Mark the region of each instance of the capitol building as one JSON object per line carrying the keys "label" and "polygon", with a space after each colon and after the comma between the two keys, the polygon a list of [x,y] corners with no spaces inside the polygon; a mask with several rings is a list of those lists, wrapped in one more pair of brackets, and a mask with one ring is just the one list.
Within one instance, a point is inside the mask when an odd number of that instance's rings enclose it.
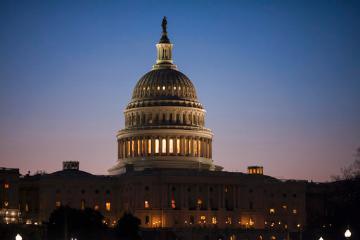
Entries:
{"label": "capitol building", "polygon": [[1,191],[0,196],[1,211],[14,211],[16,216],[1,215],[8,221],[19,221],[31,224],[41,224],[47,221],[53,210],[61,206],[68,206],[81,209],[92,208],[102,213],[105,217],[107,224],[111,226],[126,212],[130,212],[141,220],[141,226],[144,231],[172,231],[180,239],[298,239],[299,234],[306,225],[306,208],[305,203],[306,181],[281,180],[265,175],[261,166],[249,166],[247,173],[224,171],[212,158],[214,133],[206,125],[206,110],[198,98],[194,84],[174,63],[172,52],[174,47],[168,36],[166,17],[162,24],[162,34],[160,40],[156,45],[157,59],[151,70],[142,76],[137,82],[132,93],[132,97],[124,109],[125,126],[116,133],[117,145],[117,161],[109,169],[109,175],[95,175],[80,170],[78,162],[63,162],[63,169],[57,172],[20,176],[18,169],[0,168]]}

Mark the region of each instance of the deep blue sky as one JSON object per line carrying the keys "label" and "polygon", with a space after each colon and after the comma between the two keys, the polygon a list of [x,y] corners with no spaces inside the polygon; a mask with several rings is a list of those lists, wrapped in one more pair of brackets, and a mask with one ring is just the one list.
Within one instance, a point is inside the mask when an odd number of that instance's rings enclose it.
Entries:
{"label": "deep blue sky", "polygon": [[174,45],[174,59],[180,70],[189,76],[197,88],[200,100],[207,109],[207,126],[214,131],[214,161],[229,171],[245,171],[247,165],[258,164],[264,166],[266,174],[283,178],[310,179],[323,182],[352,161],[355,150],[360,144],[360,1],[94,1],[2,1],[0,3],[0,166],[20,168],[21,172],[43,170],[50,172],[60,169],[62,160],[78,160],[83,170],[103,174],[116,162],[116,131],[124,126],[122,111],[128,102],[137,80],[150,69],[155,60],[155,45],[160,37],[162,16],[167,15],[169,36]]}

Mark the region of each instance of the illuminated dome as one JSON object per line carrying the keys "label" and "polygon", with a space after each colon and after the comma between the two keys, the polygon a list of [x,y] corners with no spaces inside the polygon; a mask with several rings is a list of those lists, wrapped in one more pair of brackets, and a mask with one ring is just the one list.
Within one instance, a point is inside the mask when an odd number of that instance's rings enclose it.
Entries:
{"label": "illuminated dome", "polygon": [[213,165],[212,154],[212,139],[213,135],[210,129],[205,128],[205,111],[202,105],[198,100],[195,88],[189,78],[178,70],[172,59],[172,50],[173,46],[167,36],[166,25],[167,21],[164,17],[162,37],[157,45],[157,60],[152,70],[142,76],[135,86],[131,100],[124,111],[125,119],[125,128],[119,131],[117,135],[118,147],[118,163],[109,170],[109,174],[120,174],[130,169],[137,171],[152,168],[218,170],[223,168]]}

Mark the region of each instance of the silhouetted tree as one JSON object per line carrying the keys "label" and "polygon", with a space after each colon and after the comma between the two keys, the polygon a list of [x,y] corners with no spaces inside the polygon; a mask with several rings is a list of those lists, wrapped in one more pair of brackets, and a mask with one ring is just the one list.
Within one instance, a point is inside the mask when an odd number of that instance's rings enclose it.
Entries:
{"label": "silhouetted tree", "polygon": [[100,236],[103,235],[106,230],[106,227],[103,223],[103,217],[100,212],[94,210],[89,208],[83,210],[75,209],[68,207],[60,207],[52,212],[49,219],[48,228],[48,233],[49,239],[59,240],[68,239],[72,237],[80,239],[86,239],[90,240],[94,239],[100,239]]}
{"label": "silhouetted tree", "polygon": [[139,234],[139,227],[141,223],[141,220],[130,213],[124,213],[124,214],[118,221],[116,227],[116,231],[119,238],[119,239],[124,240],[137,240],[141,239],[140,235]]}
{"label": "silhouetted tree", "polygon": [[341,168],[341,175],[337,175],[330,177],[335,181],[344,180],[348,180],[353,179],[360,178],[360,147],[356,150],[355,157],[354,162],[353,162],[348,166]]}

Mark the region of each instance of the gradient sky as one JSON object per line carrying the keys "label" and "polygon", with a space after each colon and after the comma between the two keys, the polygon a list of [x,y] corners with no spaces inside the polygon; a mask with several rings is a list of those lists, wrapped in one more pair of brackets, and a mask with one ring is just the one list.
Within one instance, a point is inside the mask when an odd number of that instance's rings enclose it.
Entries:
{"label": "gradient sky", "polygon": [[60,169],[63,160],[78,160],[82,170],[104,175],[116,160],[116,131],[124,127],[123,110],[130,99],[133,88],[140,77],[150,69],[156,58],[155,45],[160,37],[162,16],[167,15],[169,36],[174,45],[174,62],[195,84],[200,100],[207,109],[207,126],[215,133],[213,157],[216,163],[231,171],[245,171],[248,165],[263,165],[266,174],[281,178],[307,179],[317,181],[326,181],[342,167],[353,161],[356,148],[360,145],[360,1],[146,1],[1,1],[0,3],[0,166],[20,168],[21,172],[41,170],[52,172]]}

